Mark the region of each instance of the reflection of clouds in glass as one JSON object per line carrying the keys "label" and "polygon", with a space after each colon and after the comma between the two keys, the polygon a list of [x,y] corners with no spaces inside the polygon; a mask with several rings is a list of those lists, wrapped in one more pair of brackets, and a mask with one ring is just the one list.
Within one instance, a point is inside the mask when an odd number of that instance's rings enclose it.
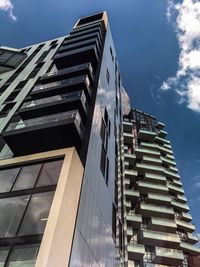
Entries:
{"label": "reflection of clouds in glass", "polygon": [[0,220],[0,237],[11,237],[15,236],[17,230],[23,214],[29,199],[29,196],[20,196],[16,197],[8,198],[4,199],[0,199],[0,215],[1,213]]}
{"label": "reflection of clouds in glass", "polygon": [[49,212],[53,198],[54,192],[48,192],[46,193],[36,194],[32,196],[32,197],[27,210],[22,224],[20,230],[19,235],[28,235],[39,234],[43,233],[45,228]]}
{"label": "reflection of clouds in glass", "polygon": [[96,133],[98,133],[100,132],[101,122],[101,117],[103,116],[104,108],[104,107],[106,103],[106,108],[108,112],[110,119],[112,115],[112,107],[110,103],[112,103],[113,102],[109,100],[115,98],[115,96],[114,92],[109,90],[109,91],[99,85],[98,90],[98,96],[95,105],[95,109],[93,119],[93,126],[92,130]]}
{"label": "reflection of clouds in glass", "polygon": [[19,168],[11,168],[13,169],[1,170],[0,171],[0,185],[1,183],[0,189],[0,193],[6,192],[10,191],[11,188],[17,175],[19,171]]}

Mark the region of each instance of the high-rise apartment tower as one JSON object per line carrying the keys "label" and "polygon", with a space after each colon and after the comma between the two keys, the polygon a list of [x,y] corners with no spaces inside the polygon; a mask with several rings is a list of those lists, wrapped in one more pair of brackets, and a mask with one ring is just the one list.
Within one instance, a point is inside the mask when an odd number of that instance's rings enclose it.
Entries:
{"label": "high-rise apartment tower", "polygon": [[184,267],[193,266],[189,262],[191,256],[199,255],[200,249],[192,245],[198,242],[198,238],[192,235],[196,227],[191,223],[192,218],[188,213],[189,209],[180,178],[171,147],[170,141],[165,138],[167,133],[164,129],[165,125],[157,121],[155,117],[136,109],[132,109],[128,114],[124,115],[123,122],[123,141],[122,150],[123,174],[121,181],[123,203],[121,207],[123,224],[124,260],[126,266],[149,267],[180,266]]}
{"label": "high-rise apartment tower", "polygon": [[102,12],[91,16],[79,19],[69,35],[20,49],[0,47],[0,261],[0,267],[60,267],[95,266],[99,267],[130,266],[152,267],[157,266],[186,266],[188,254],[198,254],[198,249],[192,246],[197,240],[191,234],[194,230],[188,210],[169,142],[164,139],[166,133],[162,130],[163,124],[158,124],[152,116],[129,108],[129,98],[122,86],[121,76],[106,12]]}

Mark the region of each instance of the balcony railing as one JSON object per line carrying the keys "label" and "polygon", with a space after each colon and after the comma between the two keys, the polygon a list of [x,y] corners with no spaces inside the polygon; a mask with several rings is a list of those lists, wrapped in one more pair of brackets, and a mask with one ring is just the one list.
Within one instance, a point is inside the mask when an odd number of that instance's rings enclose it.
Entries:
{"label": "balcony railing", "polygon": [[169,204],[171,203],[171,199],[168,195],[164,195],[161,191],[161,194],[149,193],[148,194],[146,201],[146,202],[150,203],[163,204]]}
{"label": "balcony railing", "polygon": [[138,133],[138,138],[142,140],[153,141],[156,135],[156,133],[154,132],[143,129],[140,129]]}
{"label": "balcony railing", "polygon": [[131,261],[131,259],[136,260],[141,260],[143,257],[145,253],[145,249],[144,245],[135,243],[136,244],[131,244],[130,242],[127,246],[128,256]]}
{"label": "balcony railing", "polygon": [[157,247],[155,249],[155,256],[153,258],[153,263],[158,263],[176,266],[181,266],[184,259],[184,256],[182,251],[180,250],[172,249]]}
{"label": "balcony railing", "polygon": [[199,255],[200,253],[200,248],[198,247],[196,247],[190,244],[185,242],[181,242],[180,244],[180,248],[185,252],[186,252],[191,255]]}
{"label": "balcony railing", "polygon": [[89,80],[87,76],[88,75],[84,75],[80,76],[73,78],[66,79],[53,82],[45,84],[42,84],[34,86],[33,90],[31,91],[33,92],[40,91],[46,89],[52,88],[65,85],[68,86],[78,83],[86,82],[87,86],[91,85],[90,84]]}
{"label": "balcony railing", "polygon": [[7,128],[6,127],[6,132],[7,132],[24,128],[29,127],[37,126],[49,123],[53,124],[53,123],[68,119],[75,118],[76,120],[80,125],[82,128],[81,123],[81,119],[79,113],[76,111],[67,111],[69,112],[64,112],[56,114],[52,114],[50,115],[32,119],[21,121],[23,120],[21,120],[17,122],[11,122]]}
{"label": "balcony railing", "polygon": [[150,183],[143,181],[137,181],[137,187],[139,191],[144,193],[153,192],[168,193],[168,189],[167,186],[156,184]]}
{"label": "balcony railing", "polygon": [[162,217],[162,219],[155,217],[151,217],[151,221],[149,223],[148,228],[151,230],[162,231],[167,232],[171,232],[175,233],[177,226],[174,220],[164,219]]}
{"label": "balcony railing", "polygon": [[134,229],[139,229],[141,224],[142,224],[142,216],[139,214],[134,214],[128,213],[126,217],[127,223],[129,225],[134,227]]}
{"label": "balcony railing", "polygon": [[149,204],[141,202],[138,208],[140,213],[143,215],[148,217],[149,215],[150,217],[153,216],[157,217],[173,219],[174,217],[174,212],[172,208],[169,208],[164,206],[152,204]]}
{"label": "balcony railing", "polygon": [[181,229],[191,233],[195,231],[195,226],[191,223],[186,222],[181,220],[176,219],[176,223],[179,229]]}
{"label": "balcony railing", "polygon": [[62,69],[52,72],[47,73],[42,76],[40,80],[43,80],[51,78],[55,76],[61,76],[69,74],[78,72],[83,70],[88,69],[91,75],[91,78],[93,78],[93,71],[91,63],[85,63],[83,64],[77,65],[75,66]]}
{"label": "balcony railing", "polygon": [[143,157],[143,155],[147,155],[156,157],[160,157],[160,152],[149,149],[137,148],[135,150],[136,156],[141,157]]}
{"label": "balcony railing", "polygon": [[145,172],[145,180],[149,181],[163,183],[161,184],[166,184],[167,179],[166,178],[165,176],[157,174]]}
{"label": "balcony railing", "polygon": [[60,95],[57,95],[49,97],[37,99],[30,101],[24,102],[24,103],[21,108],[22,109],[23,109],[27,108],[41,105],[50,103],[54,103],[59,101],[69,99],[70,101],[74,100],[78,98],[82,98],[81,99],[84,104],[86,104],[86,99],[85,95],[83,91],[77,91],[73,92]]}
{"label": "balcony railing", "polygon": [[180,239],[178,235],[169,233],[171,234],[161,232],[153,231],[145,229],[141,231],[139,239],[142,243],[152,246],[169,246],[173,248],[173,247],[177,247],[180,243]]}

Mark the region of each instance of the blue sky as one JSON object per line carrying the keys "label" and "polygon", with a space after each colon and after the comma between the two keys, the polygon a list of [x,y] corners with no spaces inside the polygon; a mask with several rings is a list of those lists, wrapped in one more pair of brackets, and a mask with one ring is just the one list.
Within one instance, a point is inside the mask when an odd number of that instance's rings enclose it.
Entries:
{"label": "blue sky", "polygon": [[89,0],[42,0],[0,0],[0,44],[15,47],[21,47],[68,34],[78,17],[104,10],[108,12],[111,28],[121,70],[124,86],[132,99],[132,104],[136,107],[152,114],[167,124],[168,137],[171,141],[178,166],[191,209],[191,213],[199,234],[200,232],[200,214],[199,210],[200,200],[200,22],[198,18],[200,14],[200,2],[195,0],[170,1],[153,0],[149,6],[149,0],[103,0],[99,1]]}

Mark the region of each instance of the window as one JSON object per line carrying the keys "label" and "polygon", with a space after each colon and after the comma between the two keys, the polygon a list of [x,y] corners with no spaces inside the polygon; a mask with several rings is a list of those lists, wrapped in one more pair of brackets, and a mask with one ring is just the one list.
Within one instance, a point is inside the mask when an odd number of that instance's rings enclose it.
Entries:
{"label": "window", "polygon": [[114,60],[114,58],[112,48],[110,46],[110,52],[112,60],[113,62]]}
{"label": "window", "polygon": [[110,79],[110,75],[107,67],[106,72],[106,78],[109,85]]}
{"label": "window", "polygon": [[9,248],[5,248],[3,247],[1,248],[0,249],[0,267],[4,267],[4,265],[6,261],[9,251]]}
{"label": "window", "polygon": [[1,170],[0,171],[0,193],[5,192],[9,192],[14,182],[16,177],[19,172],[20,168],[11,168],[13,169]]}
{"label": "window", "polygon": [[35,77],[44,64],[44,62],[40,62],[42,63],[38,63],[29,75],[28,78],[28,79],[33,78]]}
{"label": "window", "polygon": [[17,179],[17,180],[13,188],[13,191],[27,189],[34,188],[35,183],[42,165],[41,164],[38,164],[34,165],[22,167]]}
{"label": "window", "polygon": [[0,238],[13,237],[15,236],[21,220],[25,209],[29,199],[29,196],[25,195],[26,196],[19,196],[2,199],[0,199],[0,214],[4,216],[0,216]]}
{"label": "window", "polygon": [[21,227],[20,226],[19,236],[30,235],[43,234],[48,218],[49,213],[54,194],[54,192],[44,192],[46,193],[33,194],[32,196],[23,220]]}
{"label": "window", "polygon": [[105,176],[106,161],[106,151],[103,145],[102,146],[101,155],[100,168],[102,172],[103,176]]}
{"label": "window", "polygon": [[113,239],[116,243],[116,209],[114,203],[112,206],[112,229]]}
{"label": "window", "polygon": [[40,63],[45,59],[49,52],[49,50],[45,51],[44,51],[41,56],[40,56],[36,62],[37,64]]}
{"label": "window", "polygon": [[58,161],[48,162],[43,164],[42,170],[38,181],[36,187],[46,186],[53,185],[57,184],[57,183],[60,173],[63,162],[63,160],[56,160]]}
{"label": "window", "polygon": [[106,183],[108,186],[109,172],[109,160],[107,156],[108,142],[109,137],[110,133],[110,122],[106,108],[105,107],[104,113],[104,117],[102,118],[101,127],[100,135],[102,140],[102,144],[101,161],[100,166],[102,173],[105,178]]}
{"label": "window", "polygon": [[108,185],[109,175],[109,160],[107,156],[106,161],[106,185]]}
{"label": "window", "polygon": [[[16,246],[11,250],[11,253],[8,260],[8,265],[5,266],[12,267],[17,267],[21,266],[21,267],[25,266],[30,267],[34,267],[39,249],[39,244],[34,244],[30,245]],[[1,263],[0,266],[1,267]]]}

